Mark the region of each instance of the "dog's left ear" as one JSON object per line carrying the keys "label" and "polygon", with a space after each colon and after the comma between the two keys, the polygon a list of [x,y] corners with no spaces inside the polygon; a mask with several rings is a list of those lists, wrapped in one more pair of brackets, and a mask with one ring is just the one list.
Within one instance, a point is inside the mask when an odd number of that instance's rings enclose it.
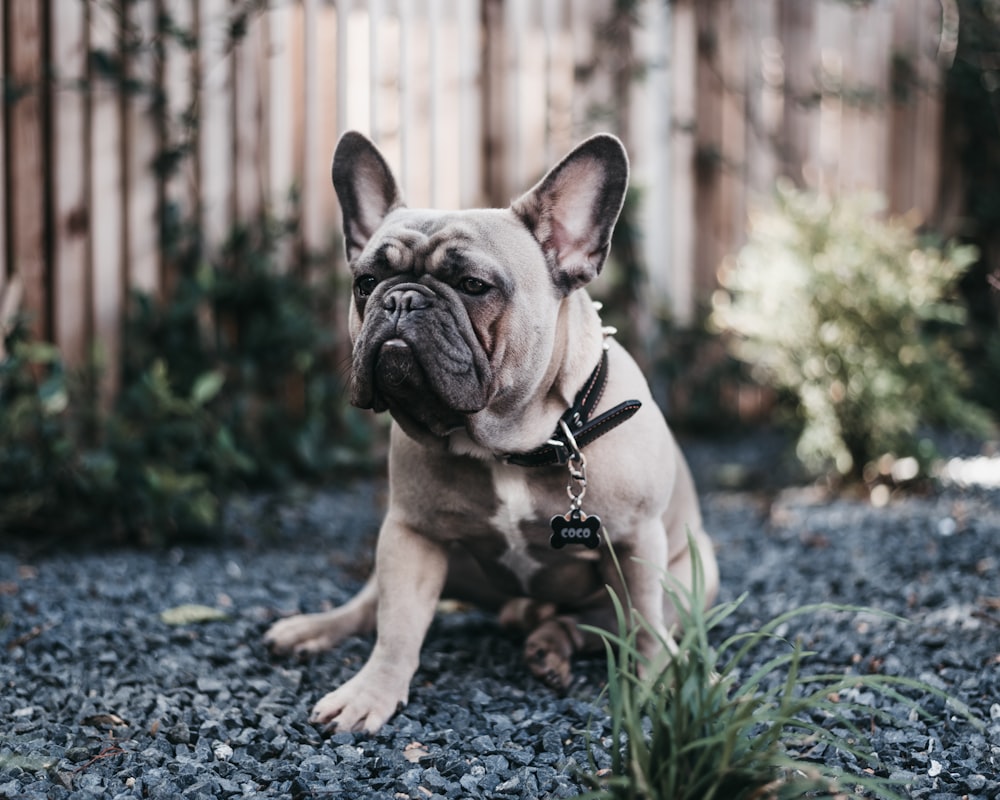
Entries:
{"label": "dog's left ear", "polygon": [[360,253],[367,242],[389,212],[403,205],[396,182],[386,161],[374,144],[363,135],[355,131],[349,131],[342,136],[336,148],[332,165],[332,180],[343,213],[343,229],[348,260],[353,261]]}
{"label": "dog's left ear", "polygon": [[588,139],[575,148],[533,188],[513,203],[511,209],[527,226],[541,246],[557,287],[566,294],[587,284],[600,273],[610,248],[611,234],[623,204],[629,173],[627,155],[621,142],[614,136],[603,134]]}

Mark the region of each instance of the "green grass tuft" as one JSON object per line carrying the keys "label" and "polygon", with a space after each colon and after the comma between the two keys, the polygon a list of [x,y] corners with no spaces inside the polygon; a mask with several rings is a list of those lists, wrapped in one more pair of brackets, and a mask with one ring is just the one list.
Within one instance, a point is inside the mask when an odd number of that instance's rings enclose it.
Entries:
{"label": "green grass tuft", "polygon": [[[912,679],[880,675],[808,674],[802,666],[810,654],[799,640],[788,642],[777,632],[791,619],[821,611],[855,612],[872,610],[831,604],[810,605],[778,616],[755,631],[735,634],[713,646],[711,633],[741,606],[746,596],[705,609],[701,568],[695,548],[695,583],[689,591],[665,581],[663,586],[681,613],[682,630],[677,641],[680,654],[661,667],[650,664],[637,649],[638,631],[651,629],[626,600],[611,595],[617,611],[617,633],[591,629],[605,640],[609,680],[606,693],[611,719],[611,770],[596,773],[591,742],[592,771],[583,777],[589,791],[578,800],[788,800],[792,798],[877,796],[891,800],[899,798],[900,783],[876,776],[878,761],[862,731],[850,720],[855,711],[866,720],[890,722],[888,712],[849,700],[862,687],[924,713],[899,690],[913,689],[943,697],[943,693]],[[870,770],[854,776],[812,759],[810,754],[832,750],[850,754]],[[756,667],[753,655],[764,647],[772,650],[775,639],[786,644],[788,649]]]}

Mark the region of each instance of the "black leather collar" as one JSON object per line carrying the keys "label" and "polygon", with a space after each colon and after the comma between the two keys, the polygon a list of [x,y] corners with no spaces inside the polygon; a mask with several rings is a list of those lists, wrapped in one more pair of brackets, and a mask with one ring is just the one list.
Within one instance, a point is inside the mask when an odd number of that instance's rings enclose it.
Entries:
{"label": "black leather collar", "polygon": [[641,406],[640,400],[627,400],[591,420],[590,416],[602,396],[606,384],[608,369],[608,354],[605,348],[599,363],[575,398],[573,404],[562,416],[550,440],[540,447],[526,453],[508,454],[505,459],[506,463],[528,467],[536,467],[567,463],[573,452],[572,442],[567,442],[562,423],[566,424],[578,449],[582,448],[626,421],[638,411]]}

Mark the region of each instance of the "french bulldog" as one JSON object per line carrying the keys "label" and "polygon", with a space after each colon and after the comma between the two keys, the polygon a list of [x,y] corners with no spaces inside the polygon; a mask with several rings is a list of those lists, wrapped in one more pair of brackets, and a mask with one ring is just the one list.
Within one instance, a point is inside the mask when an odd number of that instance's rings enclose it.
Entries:
{"label": "french bulldog", "polygon": [[372,576],[352,599],[331,611],[283,618],[269,629],[264,639],[275,652],[305,654],[326,650],[350,635],[378,632],[370,658],[355,676],[317,702],[310,720],[328,729],[375,732],[406,702],[422,644],[440,598],[447,596],[498,611],[501,623],[523,629],[530,670],[556,689],[569,684],[572,654],[602,646],[599,637],[580,629],[581,624],[612,630],[616,622],[608,588],[627,597],[646,623],[637,633],[641,653],[649,659],[669,658],[677,612],[662,584],[667,574],[683,588],[693,585],[691,542],[698,551],[708,604],[717,593],[718,571],[688,467],[636,363],[605,329],[585,288],[602,270],[627,187],[629,167],[624,147],[613,135],[597,135],[582,142],[509,208],[448,211],[407,208],[384,157],[364,135],[350,131],[337,143],[332,169],[353,285],[348,322],[352,344],[351,403],[391,415],[388,509],[379,533]]}

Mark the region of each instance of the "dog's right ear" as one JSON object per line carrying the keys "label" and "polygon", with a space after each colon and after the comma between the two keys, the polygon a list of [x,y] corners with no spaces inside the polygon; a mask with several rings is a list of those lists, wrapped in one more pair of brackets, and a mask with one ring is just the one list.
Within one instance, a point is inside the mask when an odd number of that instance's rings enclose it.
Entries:
{"label": "dog's right ear", "polygon": [[349,131],[342,136],[336,148],[332,165],[332,181],[342,210],[345,244],[348,260],[354,261],[387,214],[403,204],[395,179],[383,156],[369,139],[356,131]]}

